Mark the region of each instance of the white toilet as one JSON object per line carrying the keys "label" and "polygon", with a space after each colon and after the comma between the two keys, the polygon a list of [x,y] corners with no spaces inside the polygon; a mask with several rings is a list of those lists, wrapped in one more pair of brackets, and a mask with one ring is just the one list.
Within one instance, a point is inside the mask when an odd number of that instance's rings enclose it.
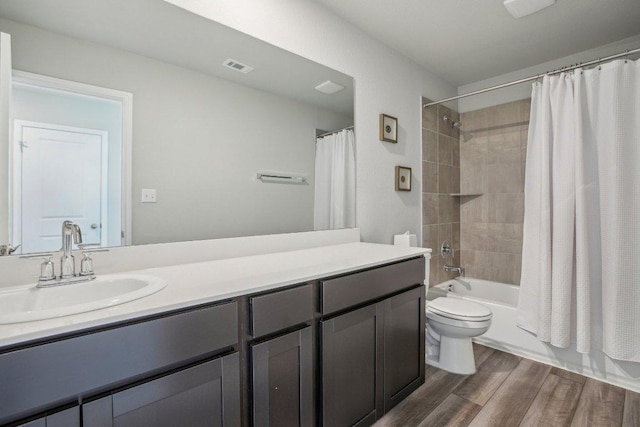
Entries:
{"label": "white toilet", "polygon": [[427,302],[426,313],[427,323],[426,340],[426,363],[453,373],[469,375],[476,372],[472,343],[472,338],[480,336],[490,328],[492,313],[490,309],[480,304],[453,297],[441,297]]}

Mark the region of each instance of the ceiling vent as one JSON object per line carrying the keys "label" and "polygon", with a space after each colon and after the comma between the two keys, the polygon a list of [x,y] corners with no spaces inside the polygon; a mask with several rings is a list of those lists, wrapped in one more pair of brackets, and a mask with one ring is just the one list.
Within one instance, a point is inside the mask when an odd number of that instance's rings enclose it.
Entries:
{"label": "ceiling vent", "polygon": [[228,59],[223,62],[223,65],[229,68],[242,73],[246,74],[252,71],[254,68],[240,62],[233,59]]}
{"label": "ceiling vent", "polygon": [[552,6],[555,2],[555,0],[504,0],[503,4],[512,16],[517,19],[537,12],[547,7]]}
{"label": "ceiling vent", "polygon": [[342,91],[345,87],[330,80],[329,80],[322,83],[314,88],[320,92],[327,94],[333,94]]}

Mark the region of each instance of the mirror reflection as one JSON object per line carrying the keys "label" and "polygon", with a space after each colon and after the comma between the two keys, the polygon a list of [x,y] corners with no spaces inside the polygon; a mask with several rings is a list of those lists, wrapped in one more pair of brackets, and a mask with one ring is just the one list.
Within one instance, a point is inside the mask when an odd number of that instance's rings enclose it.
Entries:
{"label": "mirror reflection", "polygon": [[1,64],[2,123],[8,125],[9,133],[3,127],[0,149],[0,244],[21,245],[15,253],[59,250],[61,222],[68,219],[80,225],[85,242],[107,246],[169,242],[313,230],[354,226],[355,174],[353,130],[353,78],[158,0],[0,0]]}

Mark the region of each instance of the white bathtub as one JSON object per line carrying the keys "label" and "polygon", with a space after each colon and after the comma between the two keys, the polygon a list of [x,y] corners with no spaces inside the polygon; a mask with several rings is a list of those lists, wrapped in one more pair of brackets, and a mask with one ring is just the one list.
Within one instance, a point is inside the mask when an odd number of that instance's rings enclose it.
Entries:
{"label": "white bathtub", "polygon": [[478,279],[461,277],[444,282],[429,289],[427,295],[428,301],[442,296],[466,299],[480,303],[490,308],[493,314],[491,327],[485,334],[473,340],[478,343],[507,352],[555,366],[622,387],[640,392],[640,363],[619,361],[613,360],[600,351],[594,351],[589,354],[582,354],[570,348],[564,349],[554,347],[540,341],[532,334],[516,327],[516,310],[519,287],[512,285]]}

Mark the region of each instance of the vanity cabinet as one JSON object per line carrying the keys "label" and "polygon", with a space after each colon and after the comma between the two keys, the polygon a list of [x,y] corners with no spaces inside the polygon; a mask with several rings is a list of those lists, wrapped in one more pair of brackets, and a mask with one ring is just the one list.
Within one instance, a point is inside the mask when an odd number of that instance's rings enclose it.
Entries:
{"label": "vanity cabinet", "polygon": [[75,406],[70,408],[59,411],[19,425],[19,427],[80,427],[80,410],[78,406]]}
{"label": "vanity cabinet", "polygon": [[84,427],[134,427],[217,426],[240,426],[240,370],[238,352],[229,355],[184,369],[112,394],[90,402],[83,404],[82,418]]}
{"label": "vanity cabinet", "polygon": [[117,325],[113,325],[67,337],[47,341],[0,353],[0,424],[36,414],[76,402],[158,376],[205,359],[211,359],[217,355],[232,352],[239,340],[237,302],[233,301],[207,305]]}
{"label": "vanity cabinet", "polygon": [[252,367],[251,376],[252,425],[257,426],[283,427],[296,426],[315,426],[314,403],[314,377],[315,373],[314,354],[314,288],[312,284],[304,284],[286,289],[250,297],[250,310],[251,336],[257,339],[250,342],[251,363]]}
{"label": "vanity cabinet", "polygon": [[322,347],[322,422],[324,426],[367,426],[373,424],[383,413],[382,377],[383,363],[383,305],[373,304],[328,320],[321,321]]}
{"label": "vanity cabinet", "polygon": [[251,346],[253,374],[253,425],[257,427],[266,426],[277,427],[300,426],[310,427],[314,425],[314,373],[312,327],[308,326],[302,329],[279,336]]}
{"label": "vanity cabinet", "polygon": [[424,382],[425,260],[420,256],[361,270],[262,292],[109,325],[0,350],[0,424],[52,427],[207,426],[369,426]]}
{"label": "vanity cabinet", "polygon": [[[365,301],[373,296],[385,299],[320,321],[322,342],[321,361],[322,393],[322,425],[327,426],[367,426],[372,424],[424,382],[425,299],[424,278],[424,259],[417,259],[322,282],[322,295],[329,296],[322,306],[324,311],[341,310]],[[336,283],[352,286],[342,293]]]}

